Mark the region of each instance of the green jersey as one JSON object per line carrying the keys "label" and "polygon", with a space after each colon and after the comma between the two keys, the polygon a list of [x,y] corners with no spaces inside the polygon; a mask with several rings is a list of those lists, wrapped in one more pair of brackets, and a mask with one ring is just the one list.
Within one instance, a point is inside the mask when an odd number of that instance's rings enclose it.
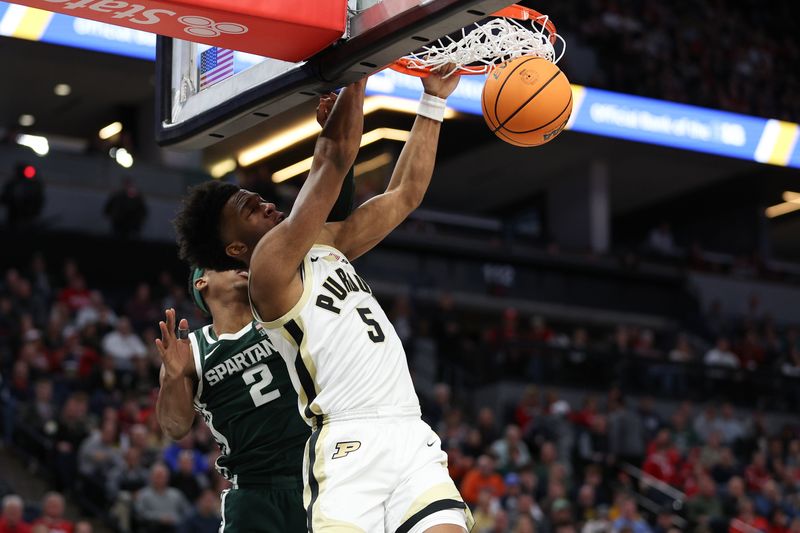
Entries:
{"label": "green jersey", "polygon": [[236,485],[263,485],[277,476],[295,476],[301,478],[304,447],[311,430],[299,414],[297,397],[284,362],[266,331],[255,320],[237,333],[217,336],[210,325],[189,334],[198,380],[194,407],[204,418],[221,450],[216,466],[219,472]]}

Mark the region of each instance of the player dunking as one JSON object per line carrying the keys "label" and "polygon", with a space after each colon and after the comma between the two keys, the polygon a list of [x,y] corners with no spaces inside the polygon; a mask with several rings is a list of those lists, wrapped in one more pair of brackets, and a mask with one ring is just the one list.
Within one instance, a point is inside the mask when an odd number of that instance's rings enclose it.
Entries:
{"label": "player dunking", "polygon": [[[193,268],[190,276],[189,291],[196,305],[214,322],[189,334],[186,319],[180,321],[180,339],[175,333],[176,316],[173,309],[166,310],[166,319],[159,324],[162,336],[156,343],[162,358],[161,384],[157,405],[157,415],[163,431],[177,441],[190,431],[197,411],[202,415],[219,445],[221,453],[215,466],[233,485],[222,493],[221,513],[222,517],[221,533],[301,533],[307,531],[306,518],[302,498],[302,452],[311,431],[297,411],[297,397],[286,368],[275,348],[268,332],[253,319],[248,296],[248,273],[242,269],[221,272]],[[327,221],[342,221],[352,212],[354,187],[352,171],[347,177],[341,193]],[[321,98],[316,117],[323,127],[337,96],[332,94]]]}
{"label": "player dunking", "polygon": [[[266,330],[280,334],[275,346],[286,362],[299,396],[301,410],[314,427],[304,462],[305,500],[309,531],[458,533],[471,528],[471,517],[446,470],[446,457],[434,432],[420,420],[419,403],[412,385],[401,342],[370,289],[349,262],[375,246],[419,205],[431,179],[444,101],[457,85],[457,76],[446,79],[434,74],[423,81],[426,91],[420,111],[385,193],[365,203],[343,222],[324,225],[325,216],[337,194],[345,171],[356,156],[341,143],[329,142],[339,126],[360,134],[362,121],[336,121],[333,115],[316,146],[312,169],[288,218],[254,193],[212,181],[193,190],[176,222],[184,257],[211,269],[234,258],[250,266],[250,294],[254,314]],[[347,88],[336,105],[363,101],[363,86]]]}

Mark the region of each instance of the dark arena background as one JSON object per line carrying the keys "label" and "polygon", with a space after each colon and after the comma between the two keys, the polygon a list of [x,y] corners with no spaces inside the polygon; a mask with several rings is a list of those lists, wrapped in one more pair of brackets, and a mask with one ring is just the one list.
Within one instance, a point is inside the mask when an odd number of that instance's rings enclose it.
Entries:
{"label": "dark arena background", "polygon": [[[486,128],[480,109],[481,78],[463,79],[442,130],[433,181],[422,205],[376,249],[354,263],[381,302],[404,345],[425,421],[440,435],[451,475],[477,521],[473,533],[672,532],[800,533],[800,119],[800,3],[720,0],[539,0],[523,3],[551,16],[569,46],[559,65],[572,83],[573,111],[567,130],[543,147],[519,148],[503,143]],[[213,178],[240,185],[289,210],[306,176],[317,132],[301,133],[313,119],[316,100],[303,102],[272,120],[196,149],[177,150],[154,140],[160,114],[155,35],[0,2],[0,353],[0,533],[213,532],[220,527],[220,494],[229,484],[213,469],[219,450],[201,416],[184,439],[174,443],[163,434],[155,415],[161,359],[154,343],[167,307],[195,328],[208,323],[187,294],[188,267],[179,260],[172,221],[188,188]],[[358,204],[383,191],[413,121],[419,84],[412,77],[381,70],[368,83],[364,132],[379,132],[361,150],[354,168]],[[268,145],[272,131],[284,143]]]}

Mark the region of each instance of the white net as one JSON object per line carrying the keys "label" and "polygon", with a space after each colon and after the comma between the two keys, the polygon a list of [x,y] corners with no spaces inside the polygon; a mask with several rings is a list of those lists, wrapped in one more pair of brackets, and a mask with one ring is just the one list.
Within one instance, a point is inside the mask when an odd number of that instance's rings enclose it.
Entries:
{"label": "white net", "polygon": [[554,34],[557,42],[561,42],[559,54],[555,50],[545,26],[549,20],[545,14],[540,17],[523,23],[511,18],[499,17],[483,23],[475,23],[472,28],[462,28],[461,38],[457,40],[449,36],[445,36],[434,44],[423,48],[419,51],[404,57],[404,66],[411,69],[429,70],[438,70],[454,64],[457,68],[450,73],[459,72],[463,74],[483,74],[488,72],[495,66],[521,56],[535,55],[556,63],[563,57],[567,44],[560,35]]}

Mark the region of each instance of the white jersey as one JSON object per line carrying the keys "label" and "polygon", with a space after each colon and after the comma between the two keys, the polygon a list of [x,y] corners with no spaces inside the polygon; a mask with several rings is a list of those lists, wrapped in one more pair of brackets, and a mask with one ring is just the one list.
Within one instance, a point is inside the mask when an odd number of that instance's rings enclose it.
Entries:
{"label": "white jersey", "polygon": [[304,259],[301,269],[303,292],[299,301],[286,315],[274,321],[263,322],[252,304],[253,315],[267,329],[280,334],[271,336],[286,363],[299,399],[300,410],[309,423],[320,416],[368,412],[381,408],[388,414],[419,412],[419,402],[414,390],[402,344],[392,325],[366,283],[340,251],[329,246],[314,245]]}

